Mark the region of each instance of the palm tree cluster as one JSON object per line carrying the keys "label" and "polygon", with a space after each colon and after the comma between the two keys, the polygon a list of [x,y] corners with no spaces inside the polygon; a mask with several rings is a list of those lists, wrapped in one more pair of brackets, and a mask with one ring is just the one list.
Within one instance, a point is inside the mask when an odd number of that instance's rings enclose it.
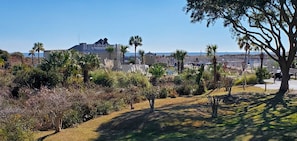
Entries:
{"label": "palm tree cluster", "polygon": [[187,52],[182,50],[176,50],[176,52],[171,55],[177,60],[177,67],[178,73],[182,73],[184,68],[184,61],[185,57],[187,54]]}
{"label": "palm tree cluster", "polygon": [[29,51],[29,56],[31,56],[32,60],[32,64],[34,67],[34,60],[35,52],[39,53],[38,54],[38,64],[40,64],[40,52],[45,50],[43,44],[44,43],[36,42],[38,43],[34,43],[34,45],[32,49],[30,50]]}
{"label": "palm tree cluster", "polygon": [[131,36],[129,41],[129,45],[134,46],[135,50],[135,58],[134,59],[136,65],[136,50],[138,46],[142,46],[142,38],[140,36],[136,35],[137,36]]}

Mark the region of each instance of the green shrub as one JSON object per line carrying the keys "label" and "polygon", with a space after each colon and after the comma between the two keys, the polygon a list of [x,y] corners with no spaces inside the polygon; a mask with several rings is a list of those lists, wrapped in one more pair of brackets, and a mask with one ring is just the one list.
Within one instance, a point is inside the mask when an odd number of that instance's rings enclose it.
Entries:
{"label": "green shrub", "polygon": [[[250,75],[246,75],[246,84],[257,84],[258,80],[256,75],[254,74],[248,74]],[[242,85],[243,84],[245,79],[243,75],[242,77],[239,77],[239,78],[235,80],[234,85]]]}
{"label": "green shrub", "polygon": [[159,94],[159,98],[167,98],[168,94],[168,92],[166,88],[162,88]]}
{"label": "green shrub", "polygon": [[183,86],[179,86],[176,90],[176,92],[180,95],[190,95],[191,93],[192,87],[188,85],[181,85]]}
{"label": "green shrub", "polygon": [[135,86],[141,87],[143,88],[148,87],[150,86],[150,82],[148,78],[149,77],[147,77],[140,73],[130,73],[129,78],[130,78],[129,80],[129,84],[131,84]]}
{"label": "green shrub", "polygon": [[200,95],[206,92],[206,90],[205,81],[203,80],[201,80],[198,86],[193,93],[193,95]]}
{"label": "green shrub", "polygon": [[31,88],[35,88],[39,89],[43,86],[51,87],[55,87],[57,85],[61,82],[61,78],[57,73],[53,72],[46,72],[41,70],[37,68],[32,68],[34,69],[26,70],[28,71],[25,70],[20,73],[17,74],[15,80],[14,78],[14,83],[21,87],[23,86],[27,86]]}
{"label": "green shrub", "polygon": [[175,76],[173,82],[174,80],[174,84],[178,85],[182,84],[183,81],[181,76],[177,75],[179,76]]}
{"label": "green shrub", "polygon": [[101,70],[99,71],[93,72],[93,74],[91,74],[92,78],[92,81],[96,84],[106,87],[113,87],[115,85],[115,81],[111,74],[108,72]]}
{"label": "green shrub", "polygon": [[262,83],[264,83],[264,79],[268,79],[271,78],[271,74],[269,72],[266,68],[262,68],[261,70],[261,68],[257,68],[256,73],[256,75],[258,79],[258,83],[264,84]]}
{"label": "green shrub", "polygon": [[83,121],[81,117],[81,116],[78,111],[72,109],[70,110],[66,112],[65,112],[62,122],[62,126],[64,129],[69,127],[73,127],[73,125],[80,123]]}
{"label": "green shrub", "polygon": [[18,115],[14,115],[10,116],[2,122],[0,122],[0,140],[3,141],[24,141],[29,140],[27,141],[31,141],[35,140],[33,138],[32,125],[31,120],[26,119],[22,117],[23,116],[16,114]]}

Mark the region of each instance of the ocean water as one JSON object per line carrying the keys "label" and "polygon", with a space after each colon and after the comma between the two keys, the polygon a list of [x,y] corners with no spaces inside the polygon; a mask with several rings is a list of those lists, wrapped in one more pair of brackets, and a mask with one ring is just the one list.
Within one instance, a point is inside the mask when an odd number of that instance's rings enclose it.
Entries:
{"label": "ocean water", "polygon": [[[246,52],[218,52],[216,53],[218,56],[225,55],[234,55],[243,54]],[[206,54],[206,52],[188,52],[187,55],[192,56],[205,56]],[[159,56],[169,56],[173,53],[171,52],[157,52],[156,54]],[[128,52],[124,55],[127,56],[134,56],[134,52]],[[260,52],[250,52],[250,55],[253,55],[260,54]],[[25,57],[32,57],[28,55],[30,54],[28,53],[23,53]],[[44,56],[43,53],[40,53],[40,57],[43,57]],[[37,57],[38,56],[36,52],[35,57]],[[137,54],[138,56],[138,53]]]}

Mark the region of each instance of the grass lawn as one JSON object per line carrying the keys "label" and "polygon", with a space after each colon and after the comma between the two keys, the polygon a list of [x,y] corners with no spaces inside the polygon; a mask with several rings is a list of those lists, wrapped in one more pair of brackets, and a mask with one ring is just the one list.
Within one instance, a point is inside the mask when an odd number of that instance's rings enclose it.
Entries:
{"label": "grass lawn", "polygon": [[[135,109],[132,111],[128,109],[102,116],[81,124],[74,128],[64,129],[61,133],[53,134],[54,131],[36,132],[35,139],[41,139],[55,141],[75,140],[79,141],[84,140],[90,141],[119,140],[129,140],[133,141],[142,140],[199,140],[270,140],[292,140],[297,139],[297,104],[295,95],[289,94],[284,101],[286,108],[283,104],[271,105],[269,102],[273,95],[269,94],[273,91],[266,92],[262,89],[250,86],[244,92],[241,87],[234,87],[231,93],[246,92],[236,95],[246,100],[236,104],[231,104],[227,105],[222,102],[219,108],[219,117],[214,119],[210,116],[211,110],[208,104],[207,95],[220,95],[228,93],[223,90],[216,90],[200,96],[159,99],[156,102],[156,111],[153,113],[149,113],[149,105],[147,101],[141,103],[135,104]],[[258,92],[264,94],[254,94],[250,92]]]}

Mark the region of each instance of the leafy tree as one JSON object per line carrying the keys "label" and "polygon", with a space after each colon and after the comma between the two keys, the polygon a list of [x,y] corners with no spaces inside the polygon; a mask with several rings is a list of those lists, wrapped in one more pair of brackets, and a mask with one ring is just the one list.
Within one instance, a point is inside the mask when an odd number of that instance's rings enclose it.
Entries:
{"label": "leafy tree", "polygon": [[56,133],[61,131],[62,129],[62,121],[65,111],[67,111],[71,106],[71,93],[69,90],[62,88],[51,89],[43,88],[39,91],[39,94],[31,97],[30,98],[27,102],[28,107],[34,112],[35,112],[35,115],[51,115],[55,130]]}
{"label": "leafy tree", "polygon": [[212,57],[212,61],[214,68],[214,72],[213,70],[214,76],[214,83],[218,82],[217,81],[217,62],[216,55],[217,45],[207,45],[206,52],[207,52],[207,56]]}
{"label": "leafy tree", "polygon": [[7,51],[3,50],[0,49],[0,57],[4,62],[4,67],[6,70],[9,66],[9,64],[8,59],[10,55]]}
{"label": "leafy tree", "polygon": [[208,26],[219,19],[224,20],[224,26],[229,26],[233,32],[235,36],[241,37],[246,36],[250,37],[250,42],[259,47],[269,56],[278,63],[282,72],[283,76],[279,91],[278,96],[282,98],[284,94],[289,88],[288,80],[290,80],[289,69],[294,59],[297,49],[297,42],[296,38],[297,32],[296,28],[297,14],[296,8],[297,2],[293,0],[286,1],[282,0],[249,1],[243,0],[232,1],[226,0],[187,0],[187,5],[185,8],[186,13],[190,13],[191,15],[192,22],[199,22],[206,20]]}
{"label": "leafy tree", "polygon": [[123,60],[123,64],[124,64],[125,58],[125,53],[126,53],[128,48],[130,47],[128,46],[121,46],[121,50],[122,54],[123,58],[122,56]]}
{"label": "leafy tree", "polygon": [[100,61],[99,57],[97,55],[93,54],[80,54],[78,58],[78,63],[80,66],[82,70],[84,79],[83,78],[84,82],[85,83],[89,82],[89,71],[93,70],[94,69],[99,67]]}
{"label": "leafy tree", "polygon": [[70,76],[75,76],[80,73],[80,66],[79,66],[77,58],[78,58],[78,52],[73,50],[69,51],[57,51],[50,53],[48,58],[42,62],[40,66],[42,70],[46,71],[47,72],[53,72],[57,73],[61,76],[63,77],[63,82],[62,80],[63,85],[67,84],[68,78],[72,77]]}
{"label": "leafy tree", "polygon": [[144,60],[145,62],[144,57],[145,51],[143,50],[139,50],[138,52],[141,58],[141,64],[145,64],[145,63]]}
{"label": "leafy tree", "polygon": [[33,49],[31,50],[29,50],[29,57],[30,55],[32,60],[32,64],[34,67],[34,62],[35,50]]}
{"label": "leafy tree", "polygon": [[140,36],[136,35],[137,36],[131,36],[129,41],[129,45],[133,46],[134,44],[135,52],[135,56],[134,61],[135,59],[135,65],[136,63],[136,50],[138,46],[142,46],[142,38]]}
{"label": "leafy tree", "polygon": [[159,88],[151,87],[149,88],[145,88],[142,92],[144,96],[145,96],[149,103],[150,107],[150,111],[151,113],[155,111],[154,110],[155,100],[158,95],[158,91],[157,89]]}
{"label": "leafy tree", "polygon": [[43,43],[37,42],[38,43],[34,43],[33,51],[34,49],[37,53],[38,51],[38,62],[40,65],[40,54],[39,56],[40,52],[40,51],[44,51],[45,50],[43,46]]}
{"label": "leafy tree", "polygon": [[113,59],[112,58],[111,56],[114,51],[114,48],[112,46],[108,46],[108,48],[107,46],[105,50],[109,53],[109,59]]}

